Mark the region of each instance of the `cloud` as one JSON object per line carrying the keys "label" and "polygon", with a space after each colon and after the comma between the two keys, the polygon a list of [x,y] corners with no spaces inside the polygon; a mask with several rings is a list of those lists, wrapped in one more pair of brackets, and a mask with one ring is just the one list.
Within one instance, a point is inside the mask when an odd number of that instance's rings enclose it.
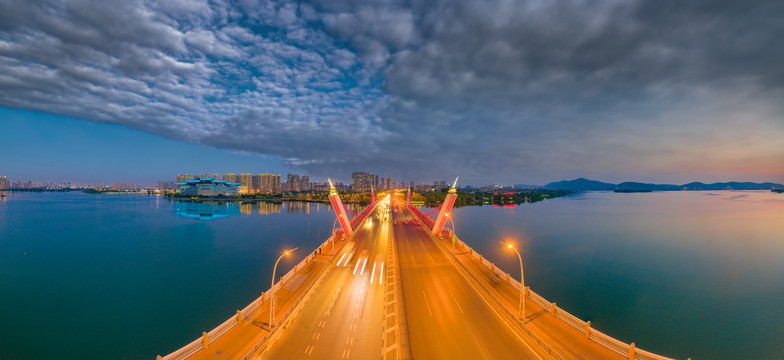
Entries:
{"label": "cloud", "polygon": [[457,175],[469,182],[544,182],[562,177],[595,176],[610,180],[691,180],[696,176],[720,178],[744,176],[784,177],[784,173],[769,168],[782,158],[782,97],[784,48],[775,45],[784,33],[784,5],[774,1],[571,1],[446,0],[428,1],[315,1],[307,3],[284,1],[30,1],[0,0],[0,105],[66,115],[87,120],[120,124],[174,139],[227,149],[279,156],[288,166],[326,177],[366,169],[405,180],[443,179]]}

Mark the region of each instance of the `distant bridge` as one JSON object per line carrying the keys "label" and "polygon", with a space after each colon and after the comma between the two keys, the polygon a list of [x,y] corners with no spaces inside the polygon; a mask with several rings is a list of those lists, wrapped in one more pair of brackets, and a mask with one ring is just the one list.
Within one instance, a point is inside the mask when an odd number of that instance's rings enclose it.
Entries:
{"label": "distant bridge", "polygon": [[[375,193],[368,208],[349,218],[336,191],[332,189],[330,199],[340,225],[326,241],[257,299],[218,326],[187,345],[159,359],[290,359],[298,358],[363,359],[608,359],[673,360],[638,348],[635,344],[622,342],[593,328],[590,322],[579,319],[521,284],[465,244],[446,226],[457,194],[453,186],[442,205],[431,214],[425,214],[411,204],[409,191],[405,202],[391,194],[376,204]],[[270,310],[270,299],[274,299],[274,312]]]}

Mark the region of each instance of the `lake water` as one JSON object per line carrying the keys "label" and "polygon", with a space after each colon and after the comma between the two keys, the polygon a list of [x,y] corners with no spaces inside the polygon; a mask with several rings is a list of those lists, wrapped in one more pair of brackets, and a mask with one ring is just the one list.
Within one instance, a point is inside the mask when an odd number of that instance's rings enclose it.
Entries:
{"label": "lake water", "polygon": [[[186,344],[248,304],[269,286],[273,262],[283,248],[299,247],[298,256],[278,266],[279,277],[328,237],[335,217],[328,205],[311,203],[195,204],[137,195],[93,195],[74,193],[10,193],[0,200],[0,359],[151,359]],[[585,193],[509,208],[488,206],[458,208],[453,213],[459,237],[515,277],[519,276],[518,260],[500,245],[499,240],[518,242],[523,250],[527,286],[608,334],[646,349],[676,358],[711,359],[784,359],[784,194],[748,191],[744,192]]]}

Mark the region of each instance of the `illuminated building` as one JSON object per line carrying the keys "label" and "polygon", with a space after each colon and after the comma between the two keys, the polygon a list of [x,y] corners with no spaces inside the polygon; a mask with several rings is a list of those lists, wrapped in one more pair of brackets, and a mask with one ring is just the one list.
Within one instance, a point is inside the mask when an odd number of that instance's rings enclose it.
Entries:
{"label": "illuminated building", "polygon": [[173,184],[178,186],[182,195],[216,196],[221,195],[229,196],[238,194],[240,183],[230,183],[223,181],[214,180],[210,178],[203,178],[205,179],[191,180],[175,183]]}
{"label": "illuminated building", "polygon": [[277,193],[281,191],[280,186],[280,174],[260,174],[256,176],[259,176],[260,186],[258,191],[264,193]]}
{"label": "illuminated building", "polygon": [[237,177],[237,181],[235,182],[242,183],[247,189],[249,192],[252,188],[252,174],[248,173],[242,173]]}
{"label": "illuminated building", "polygon": [[291,174],[290,172],[287,176],[287,180],[286,191],[292,192],[299,191],[300,191],[300,176],[296,174]]}
{"label": "illuminated building", "polygon": [[227,173],[229,174],[224,174],[222,179],[223,181],[232,182],[236,182],[236,175],[233,173]]}
{"label": "illuminated building", "polygon": [[305,175],[304,174],[301,178],[300,183],[300,191],[306,191],[310,190],[309,176]]}
{"label": "illuminated building", "polygon": [[176,180],[177,182],[181,182],[191,180],[190,175],[188,174],[184,174],[182,175],[178,175],[176,176]]}
{"label": "illuminated building", "polygon": [[370,174],[366,172],[353,172],[352,175],[352,186],[351,184],[352,191],[370,191],[371,186],[378,186],[378,176]]}

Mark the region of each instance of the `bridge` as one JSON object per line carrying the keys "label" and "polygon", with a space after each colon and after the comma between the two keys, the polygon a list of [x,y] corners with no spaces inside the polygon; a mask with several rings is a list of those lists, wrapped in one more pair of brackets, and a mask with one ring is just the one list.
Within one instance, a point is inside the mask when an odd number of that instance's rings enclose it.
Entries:
{"label": "bridge", "polygon": [[[329,193],[339,226],[325,242],[276,282],[256,300],[215,328],[174,352],[158,359],[432,359],[612,359],[673,360],[638,348],[634,343],[624,343],[592,327],[590,322],[575,317],[498,268],[459,239],[454,233],[454,224],[449,216],[457,195],[454,184],[441,206],[427,215],[411,204],[410,189],[405,201],[391,193],[378,202],[373,192],[371,205],[351,218],[334,188]],[[297,253],[286,251],[281,258]]]}

